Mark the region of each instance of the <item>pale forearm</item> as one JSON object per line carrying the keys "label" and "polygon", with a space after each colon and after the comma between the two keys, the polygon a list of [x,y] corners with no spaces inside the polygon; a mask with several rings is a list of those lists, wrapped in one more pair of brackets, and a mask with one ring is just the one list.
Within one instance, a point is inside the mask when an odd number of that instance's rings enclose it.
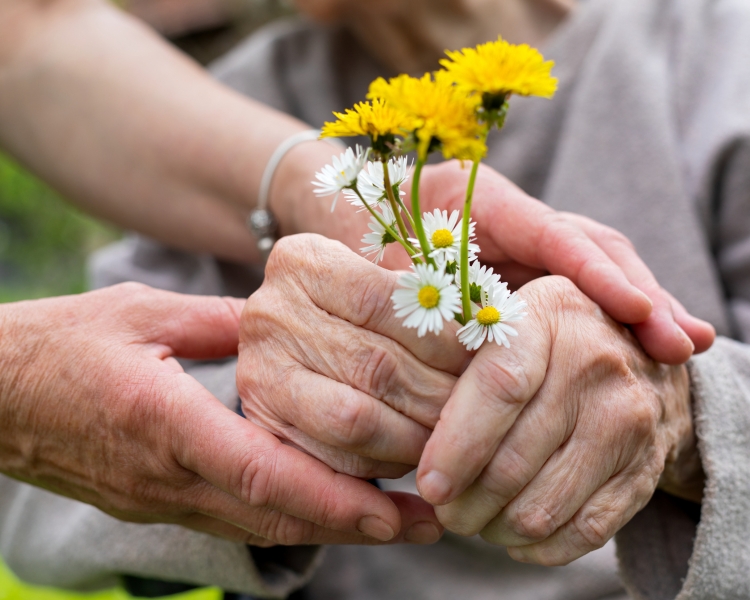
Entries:
{"label": "pale forearm", "polygon": [[[242,97],[214,81],[197,65],[173,49],[144,26],[99,0],[59,0],[55,2],[7,1],[0,8],[0,146],[63,193],[67,198],[93,213],[185,249],[210,252],[222,257],[242,261],[258,259],[253,241],[243,224],[249,210],[255,205],[261,175],[273,150],[287,137],[307,127],[303,123]],[[314,171],[331,158],[331,146],[312,142],[286,170],[283,186],[275,185],[271,199],[284,230],[293,230],[294,202],[313,199],[307,188]]]}

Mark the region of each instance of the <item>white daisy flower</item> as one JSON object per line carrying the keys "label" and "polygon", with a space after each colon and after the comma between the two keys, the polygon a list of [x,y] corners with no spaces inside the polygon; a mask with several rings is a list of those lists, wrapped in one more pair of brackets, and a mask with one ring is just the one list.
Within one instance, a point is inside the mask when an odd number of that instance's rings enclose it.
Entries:
{"label": "white daisy flower", "polygon": [[[382,258],[387,245],[396,241],[392,236],[375,217],[371,216],[368,226],[372,232],[364,235],[361,242],[369,245],[360,249],[364,256],[368,256],[373,253],[377,253],[373,261],[376,265]],[[380,208],[383,221],[395,231],[397,227],[396,220],[392,211],[388,204],[383,204]]]}
{"label": "white daisy flower", "polygon": [[517,331],[506,323],[520,320],[525,317],[527,313],[521,311],[528,305],[525,301],[519,298],[517,294],[508,292],[506,284],[501,286],[490,286],[482,295],[480,307],[472,303],[472,319],[457,332],[459,341],[465,345],[469,351],[476,350],[483,344],[485,340],[494,341],[499,345],[510,347],[508,336],[514,337],[518,335]]}
{"label": "white daisy flower", "polygon": [[442,331],[444,320],[450,321],[454,319],[455,313],[461,312],[461,301],[459,292],[452,282],[453,277],[442,270],[437,270],[430,265],[420,264],[413,266],[414,272],[403,274],[398,283],[405,288],[396,290],[391,297],[397,317],[407,317],[402,324],[406,327],[418,329],[418,336],[422,338],[428,330],[438,334]]}
{"label": "white daisy flower", "polygon": [[[461,235],[462,223],[459,217],[459,211],[453,210],[449,218],[446,210],[435,209],[432,213],[423,213],[423,223],[426,236],[430,245],[429,258],[440,258],[446,261],[459,261],[461,245]],[[475,223],[470,220],[469,231],[469,261],[475,260],[480,250],[479,246],[471,241],[474,237]],[[415,246],[419,248],[419,239],[409,239]]]}
{"label": "white daisy flower", "polygon": [[[386,196],[383,162],[377,161],[369,163],[360,175],[357,185],[357,189],[368,205],[373,206],[385,200]],[[407,157],[392,158],[388,164],[389,175],[392,186],[398,187],[400,197],[406,194],[400,187],[408,179],[409,167]],[[364,208],[362,200],[353,189],[348,189],[343,191],[346,199],[355,207]]]}
{"label": "white daisy flower", "polygon": [[[494,274],[492,268],[481,265],[477,259],[469,265],[469,273],[470,295],[472,302],[480,303],[482,290],[487,290],[491,287],[499,286],[507,288],[507,283],[501,283],[501,279],[499,274]],[[455,282],[459,289],[461,289],[461,271],[459,266],[456,271]]]}
{"label": "white daisy flower", "polygon": [[350,147],[341,155],[332,157],[333,164],[325,166],[320,172],[316,173],[316,181],[312,181],[317,196],[321,197],[336,194],[331,209],[333,213],[339,194],[343,190],[353,188],[357,183],[359,177],[368,159],[370,150],[362,151],[361,147],[357,145],[356,154]]}

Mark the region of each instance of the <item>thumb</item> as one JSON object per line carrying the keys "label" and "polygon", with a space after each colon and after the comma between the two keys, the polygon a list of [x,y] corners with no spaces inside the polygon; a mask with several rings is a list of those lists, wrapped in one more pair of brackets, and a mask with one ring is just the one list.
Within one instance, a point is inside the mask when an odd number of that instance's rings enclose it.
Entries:
{"label": "thumb", "polygon": [[140,332],[141,342],[162,344],[170,348],[177,357],[193,359],[203,359],[220,358],[238,354],[240,316],[246,300],[227,297],[185,295],[146,288],[140,298],[141,304],[145,305],[139,314],[131,313],[136,329]]}
{"label": "thumb", "polygon": [[[391,540],[401,529],[401,514],[395,504],[377,488],[360,479],[337,473],[316,459],[296,449],[281,443],[275,436],[228,410],[196,382],[185,375],[181,375],[180,414],[172,433],[174,454],[181,465],[242,502],[248,510],[261,509],[292,516],[328,529],[351,534],[363,534],[381,541]],[[248,529],[258,531],[249,524]]]}

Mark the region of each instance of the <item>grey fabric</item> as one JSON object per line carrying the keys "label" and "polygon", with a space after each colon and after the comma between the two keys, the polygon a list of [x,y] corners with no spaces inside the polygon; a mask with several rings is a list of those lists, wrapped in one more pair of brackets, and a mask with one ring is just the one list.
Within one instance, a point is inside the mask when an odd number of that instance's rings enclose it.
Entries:
{"label": "grey fabric", "polygon": [[[514,99],[506,129],[492,141],[487,162],[554,208],[585,214],[625,232],[659,279],[691,312],[712,322],[723,337],[711,351],[690,364],[701,453],[708,480],[702,512],[659,492],[617,537],[622,578],[633,598],[706,600],[750,598],[748,437],[750,430],[750,356],[748,347],[727,338],[750,342],[750,4],[745,0],[587,0],[549,42],[544,53],[556,60],[560,89],[554,100]],[[615,574],[615,556],[611,545],[565,568],[547,569],[513,563],[498,549],[477,541],[448,536],[435,547],[332,548],[306,594],[313,600],[386,598],[403,599],[448,597],[551,600],[620,598],[624,591]],[[285,22],[266,28],[213,67],[216,75],[235,88],[319,127],[331,114],[363,98],[369,81],[382,72],[345,31],[317,29],[303,22]],[[48,501],[44,492],[28,489],[10,517],[3,494],[13,496],[20,484],[4,482],[0,496],[1,550],[21,574],[52,573],[46,582],[82,584],[118,570],[150,576],[153,565],[137,561],[139,549],[152,543],[146,526],[141,538],[127,537],[130,546],[107,546],[96,531],[82,529],[99,554],[58,543],[77,523],[64,517],[66,511],[95,510],[58,504],[56,526],[39,527],[29,518],[13,537],[5,531]],[[204,257],[190,257],[137,238],[122,243],[96,260],[95,281],[101,285],[134,278],[181,291],[220,293],[227,285],[249,285],[249,277]],[[221,586],[229,573],[253,573],[253,565],[238,556],[215,562],[221,542],[205,539],[205,570],[194,570],[190,548],[181,543],[184,532],[165,528],[161,573],[191,582],[199,571]],[[61,556],[27,551],[47,545],[84,554],[56,568]],[[116,538],[114,521],[102,527]],[[407,480],[390,484],[409,487]]]}
{"label": "grey fabric", "polygon": [[[426,547],[405,545],[386,547],[329,547],[322,565],[305,591],[307,600],[374,600],[378,599],[419,600],[451,600],[459,598],[478,600],[600,600],[620,597],[624,591],[617,574],[614,542],[566,567],[552,568],[517,563],[510,558],[504,548],[491,546],[478,537],[466,538],[446,533],[440,543]],[[417,492],[413,472],[400,480],[394,481],[379,480],[385,490]]]}
{"label": "grey fabric", "polygon": [[715,350],[692,360],[691,370],[701,454],[708,481],[699,522],[666,494],[657,497],[618,534],[619,552],[625,583],[634,598],[647,600],[677,597],[681,600],[701,600],[711,598],[737,600],[750,598],[750,536],[750,512],[747,507],[750,483],[750,391],[746,385],[750,376],[750,349],[743,344],[722,338]]}

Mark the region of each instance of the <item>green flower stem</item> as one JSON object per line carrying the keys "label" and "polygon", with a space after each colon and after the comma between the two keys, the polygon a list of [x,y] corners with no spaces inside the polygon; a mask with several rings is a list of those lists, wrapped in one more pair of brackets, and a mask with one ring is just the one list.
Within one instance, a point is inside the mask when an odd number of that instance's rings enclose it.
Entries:
{"label": "green flower stem", "polygon": [[404,240],[408,241],[408,234],[398,205],[395,200],[392,183],[391,184],[387,160],[383,160],[384,180],[384,186],[389,203],[395,216],[398,227],[402,235]]}
{"label": "green flower stem", "polygon": [[424,229],[422,221],[422,215],[420,207],[419,192],[419,186],[421,177],[421,173],[424,166],[424,159],[417,159],[413,176],[411,203],[412,201],[412,213],[414,217],[415,234],[417,235],[424,258],[426,262],[436,268],[435,260],[429,257],[430,247]]}
{"label": "green flower stem", "polygon": [[478,169],[481,161],[476,159],[473,163],[468,185],[462,220],[462,231],[460,264],[461,282],[462,301],[464,322],[468,322],[472,317],[469,278],[469,254],[468,250],[469,242],[469,231],[471,208],[474,190]]}
{"label": "green flower stem", "polygon": [[416,230],[415,222],[410,213],[403,202],[400,197],[396,197],[396,201],[400,207],[406,215],[412,230],[412,232]]}
{"label": "green flower stem", "polygon": [[416,250],[405,240],[400,237],[382,218],[364,199],[356,187],[352,188],[370,213],[393,238],[402,245],[409,255],[412,260],[416,264],[420,263],[419,259],[415,259]]}

